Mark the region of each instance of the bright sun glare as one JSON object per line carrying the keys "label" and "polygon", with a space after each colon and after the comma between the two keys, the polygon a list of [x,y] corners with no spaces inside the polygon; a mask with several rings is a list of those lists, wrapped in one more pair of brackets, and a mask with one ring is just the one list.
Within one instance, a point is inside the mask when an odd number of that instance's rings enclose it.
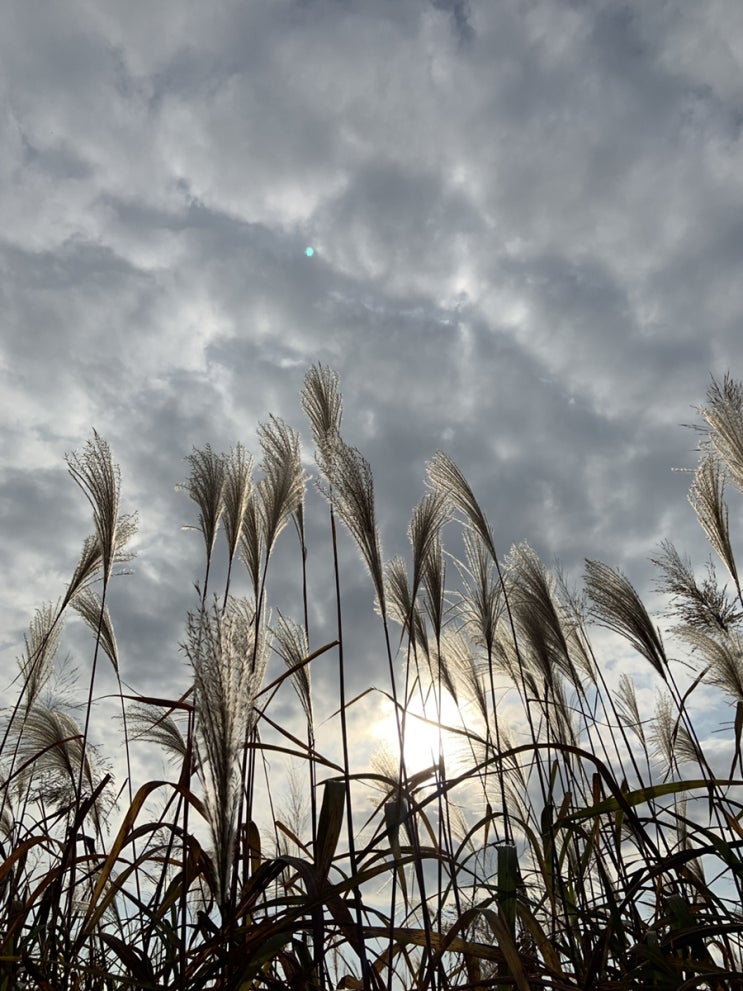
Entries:
{"label": "bright sun glare", "polygon": [[[424,706],[419,697],[414,699],[408,706],[405,733],[405,756],[408,773],[414,773],[423,770],[437,763],[439,750],[439,725],[436,720],[434,701],[430,699]],[[387,747],[394,753],[398,753],[397,730],[394,712],[390,711],[374,724],[371,734],[383,745]],[[447,767],[450,771],[458,762],[457,756],[461,751],[461,738],[443,730],[442,735],[443,749]],[[460,714],[454,701],[447,696],[443,701],[441,720],[441,725],[461,730],[462,726]]]}

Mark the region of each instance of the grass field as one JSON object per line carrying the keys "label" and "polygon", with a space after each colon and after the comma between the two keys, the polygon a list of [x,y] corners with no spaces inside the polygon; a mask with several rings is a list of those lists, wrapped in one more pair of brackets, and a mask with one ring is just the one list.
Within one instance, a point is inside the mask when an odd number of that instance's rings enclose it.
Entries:
{"label": "grass field", "polygon": [[[608,564],[587,560],[583,593],[574,595],[525,543],[499,558],[490,525],[457,465],[441,451],[428,464],[427,489],[410,520],[408,559],[382,560],[369,464],[341,438],[342,403],[336,374],[317,365],[307,373],[302,399],[316,447],[317,483],[326,499],[335,581],[335,633],[326,643],[311,642],[306,627],[313,592],[305,571],[305,474],[297,432],[275,417],[261,425],[259,464],[239,446],[226,456],[206,447],[191,454],[185,490],[195,504],[205,555],[198,607],[186,618],[183,647],[194,679],[183,697],[132,697],[120,684],[122,741],[129,780],[115,787],[92,733],[96,678],[104,664],[119,674],[118,648],[107,601],[110,583],[135,531],[135,519],[121,512],[119,472],[106,443],[97,433],[67,466],[92,508],[94,525],[60,601],[37,610],[21,648],[18,676],[7,694],[0,746],[0,988],[81,989],[477,989],[743,989],[743,805],[743,603],[729,529],[725,487],[743,491],[743,389],[732,378],[712,382],[700,414],[700,459],[689,498],[725,578],[709,566],[703,577],[669,540],[657,552],[659,584],[675,617],[671,650],[628,579]],[[370,768],[352,762],[346,672],[355,630],[344,619],[338,548],[351,535],[374,591],[386,667],[374,687],[390,699],[396,745]],[[49,694],[66,618],[74,610],[95,635],[77,710]],[[266,585],[278,540],[294,542],[303,591],[293,619],[272,608]],[[324,754],[317,746],[311,674],[330,657],[337,673],[338,744]],[[261,795],[261,752],[269,747],[294,759],[293,802],[308,815],[284,816]],[[716,772],[695,727],[695,701],[709,687],[717,693],[727,750],[724,773]],[[168,780],[133,781],[131,747],[142,739],[163,749],[174,771]],[[609,636],[643,663],[642,691],[591,646]],[[305,731],[297,734],[273,718],[276,692],[290,681]],[[420,716],[429,720],[430,767],[407,767],[405,736],[420,731]],[[273,651],[285,662],[282,675],[267,684],[266,670]],[[248,596],[231,594],[237,569],[247,569]],[[214,566],[218,540],[226,547],[227,570]]]}

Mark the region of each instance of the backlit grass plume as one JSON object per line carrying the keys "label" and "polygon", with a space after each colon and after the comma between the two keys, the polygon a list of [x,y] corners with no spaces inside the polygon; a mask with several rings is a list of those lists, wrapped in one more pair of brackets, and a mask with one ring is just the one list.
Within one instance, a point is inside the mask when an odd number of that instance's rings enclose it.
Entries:
{"label": "backlit grass plume", "polygon": [[726,630],[740,622],[743,617],[739,603],[730,598],[726,589],[718,584],[714,567],[711,561],[707,563],[706,576],[700,581],[696,578],[690,559],[682,556],[669,540],[663,540],[659,552],[652,560],[660,572],[656,587],[671,598],[672,606],[668,613],[681,619],[684,624],[694,628],[715,631]]}
{"label": "backlit grass plume", "polygon": [[243,446],[239,443],[229,455],[224,458],[224,481],[222,493],[224,530],[228,546],[228,571],[225,594],[228,594],[233,563],[240,544],[246,515],[253,493],[252,473],[253,469],[253,457],[247,455]]}
{"label": "backlit grass plume", "polygon": [[330,450],[340,435],[340,425],[342,414],[342,399],[339,388],[339,382],[337,373],[323,365],[313,365],[306,375],[302,395],[302,406],[310,422],[315,443],[324,458],[328,457]]}
{"label": "backlit grass plume", "polygon": [[627,578],[618,571],[600,562],[586,560],[586,589],[593,606],[594,615],[600,624],[621,635],[648,661],[660,676],[665,679],[668,663],[660,633],[652,622],[638,594]]}
{"label": "backlit grass plume", "polygon": [[220,905],[226,900],[235,848],[235,832],[241,789],[240,756],[245,738],[257,718],[255,699],[262,682],[267,660],[267,644],[262,628],[258,633],[257,646],[252,604],[229,599],[224,613],[215,607],[189,616],[187,640],[183,647],[193,669],[195,725],[200,773],[204,782],[206,806],[213,844],[218,888],[217,895]]}
{"label": "backlit grass plume", "polygon": [[[85,495],[91,505],[102,564],[104,581],[108,580],[118,551],[122,544],[119,531],[122,523],[119,513],[120,495],[120,468],[113,463],[109,444],[94,430],[92,440],[88,441],[82,451],[67,455],[68,471]],[[132,517],[125,517],[125,524],[131,522]]]}
{"label": "backlit grass plume", "polygon": [[37,610],[30,624],[28,633],[24,637],[24,651],[18,661],[21,678],[26,686],[25,705],[27,709],[34,705],[43,689],[53,674],[54,663],[59,649],[60,637],[62,632],[61,625],[58,621],[59,608],[47,603]]}
{"label": "backlit grass plume", "polygon": [[263,456],[260,467],[265,475],[258,484],[259,505],[262,521],[262,529],[266,557],[270,555],[277,538],[293,514],[302,513],[305,480],[301,462],[298,433],[274,416],[266,422],[260,425],[258,431]]}
{"label": "backlit grass plume", "polygon": [[319,465],[328,484],[320,486],[322,491],[355,540],[369,571],[380,608],[384,613],[385,607],[384,574],[381,547],[376,519],[373,476],[370,465],[358,450],[339,439],[325,451],[319,450]]}
{"label": "backlit grass plume", "polygon": [[224,457],[215,453],[208,443],[202,450],[194,448],[193,453],[185,457],[191,468],[188,482],[176,485],[180,489],[186,491],[197,505],[199,512],[198,528],[186,524],[185,529],[199,529],[203,535],[206,551],[206,576],[202,596],[206,597],[210,566],[219,526],[224,508],[223,497],[225,482],[225,464]]}
{"label": "backlit grass plume", "polygon": [[729,473],[738,489],[743,491],[743,384],[734,380],[730,375],[726,373],[721,384],[713,378],[707,392],[707,403],[700,407],[700,413],[705,421],[708,445],[714,452]]}
{"label": "backlit grass plume", "polygon": [[689,495],[690,502],[707,537],[728,571],[739,593],[740,586],[730,538],[729,528],[728,509],[724,499],[724,477],[719,462],[716,458],[709,456],[703,459],[696,471]]}

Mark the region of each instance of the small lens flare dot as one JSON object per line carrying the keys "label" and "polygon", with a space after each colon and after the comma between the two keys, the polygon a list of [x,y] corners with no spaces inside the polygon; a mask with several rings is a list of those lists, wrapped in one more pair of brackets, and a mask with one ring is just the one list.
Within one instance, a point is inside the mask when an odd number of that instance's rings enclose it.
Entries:
{"label": "small lens flare dot", "polygon": [[309,246],[305,249],[305,253],[307,257],[312,257],[314,254],[314,249],[310,246]]}

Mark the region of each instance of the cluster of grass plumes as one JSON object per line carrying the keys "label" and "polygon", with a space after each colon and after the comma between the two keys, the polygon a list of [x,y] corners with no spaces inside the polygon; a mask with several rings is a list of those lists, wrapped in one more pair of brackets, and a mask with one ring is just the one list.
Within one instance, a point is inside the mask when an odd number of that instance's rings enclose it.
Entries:
{"label": "cluster of grass plumes", "polygon": [[[428,465],[428,489],[411,515],[409,558],[382,559],[370,465],[341,436],[342,403],[335,373],[317,365],[307,373],[302,400],[316,444],[317,487],[327,500],[336,603],[332,634],[315,643],[307,622],[312,593],[305,529],[306,476],[297,433],[276,417],[259,427],[258,475],[242,446],[223,456],[206,447],[187,457],[191,475],[182,487],[196,504],[205,548],[205,568],[181,644],[193,678],[181,697],[134,697],[121,691],[118,649],[106,593],[135,529],[134,517],[120,514],[119,472],[99,435],[67,464],[91,504],[95,525],[61,600],[38,610],[25,638],[0,740],[0,989],[365,989],[743,989],[743,805],[743,606],[724,493],[726,481],[743,490],[743,389],[730,379],[713,383],[702,412],[702,456],[689,499],[732,584],[722,587],[710,563],[703,580],[668,540],[655,560],[675,624],[672,652],[628,579],[605,563],[587,561],[584,592],[575,594],[523,543],[499,560],[493,530],[460,469],[441,452]],[[382,682],[371,686],[393,709],[398,747],[365,767],[352,763],[351,720],[357,701],[346,694],[346,658],[353,633],[343,621],[339,521],[357,545],[374,591],[387,665]],[[127,781],[117,790],[95,740],[94,691],[99,658],[111,664],[119,685]],[[73,609],[93,631],[94,643],[82,713],[51,692],[65,619]],[[269,602],[268,581],[277,540],[292,523],[302,589],[292,618]],[[332,656],[338,672],[337,746],[318,750],[311,672]],[[695,729],[695,701],[703,690],[734,706],[722,758]],[[129,746],[137,739],[163,749],[174,771],[167,780],[133,782]],[[292,775],[289,815],[260,774],[267,753],[290,755],[305,771]],[[589,627],[602,627],[616,638],[613,657],[636,658],[641,685],[593,650]],[[423,719],[439,733],[427,768],[408,768],[406,739],[419,734]],[[288,684],[296,694],[297,718],[291,729],[273,716]],[[228,562],[221,586],[215,583],[216,560]],[[214,558],[221,532],[227,558]],[[272,656],[281,673],[268,679]]]}

